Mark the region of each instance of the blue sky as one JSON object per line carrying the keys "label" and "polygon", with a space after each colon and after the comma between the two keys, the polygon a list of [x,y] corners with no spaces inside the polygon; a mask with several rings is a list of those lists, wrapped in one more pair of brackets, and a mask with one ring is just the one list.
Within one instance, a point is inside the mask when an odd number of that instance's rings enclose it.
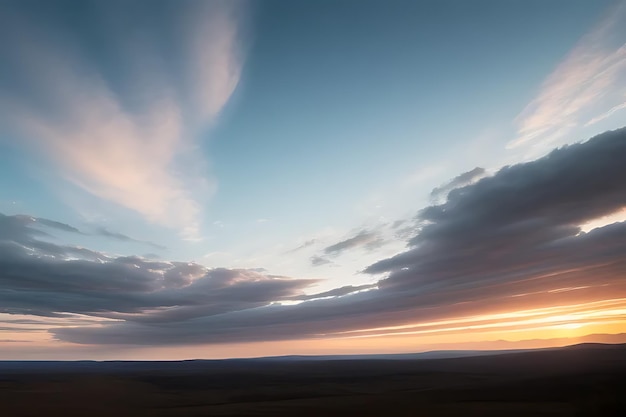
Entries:
{"label": "blue sky", "polygon": [[[467,186],[505,166],[535,160],[558,146],[575,143],[626,124],[625,4],[617,1],[311,1],[203,2],[101,1],[7,1],[0,9],[0,213],[52,220],[78,229],[81,233],[57,227],[43,241],[90,249],[109,259],[132,256],[161,261],[192,262],[208,269],[252,270],[264,274],[312,281],[300,289],[307,295],[353,285],[371,289],[386,275],[363,273],[372,264],[406,251],[407,240],[420,230],[413,217],[424,207],[446,203],[446,193],[432,194],[433,188]],[[81,260],[77,252],[66,259]]]}

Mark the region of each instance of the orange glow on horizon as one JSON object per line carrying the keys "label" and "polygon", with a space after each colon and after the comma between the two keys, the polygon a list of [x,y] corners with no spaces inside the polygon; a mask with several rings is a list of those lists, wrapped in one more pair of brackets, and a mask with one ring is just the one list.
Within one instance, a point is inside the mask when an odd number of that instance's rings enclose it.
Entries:
{"label": "orange glow on horizon", "polygon": [[[324,336],[339,335],[409,329],[429,327],[439,327],[451,324],[494,322],[482,324],[470,324],[466,326],[444,327],[439,329],[417,330],[413,332],[398,332],[378,333],[348,337],[374,337],[398,334],[416,334],[443,331],[451,331],[479,329],[483,328],[502,327],[525,324],[536,324],[561,322],[578,322],[584,319],[596,317],[605,318],[626,317],[626,298],[613,299],[577,304],[522,310],[514,312],[478,315],[421,323],[353,330],[322,335]],[[523,320],[501,322],[504,319],[523,319]],[[606,307],[616,306],[625,308],[610,309]],[[532,319],[525,319],[528,317],[539,317]]]}
{"label": "orange glow on horizon", "polygon": [[[611,334],[613,342],[626,342],[626,297],[522,309],[512,311],[469,315],[393,326],[376,327],[319,335],[314,338],[291,340],[168,346],[103,346],[79,345],[55,340],[39,326],[33,325],[32,331],[4,332],[5,339],[16,339],[3,345],[3,359],[85,359],[168,360],[207,358],[220,358],[301,355],[374,354],[418,352],[433,350],[487,350],[535,348],[567,345],[587,341],[605,342]],[[59,324],[52,318],[51,327]],[[588,335],[599,335],[596,339]]]}

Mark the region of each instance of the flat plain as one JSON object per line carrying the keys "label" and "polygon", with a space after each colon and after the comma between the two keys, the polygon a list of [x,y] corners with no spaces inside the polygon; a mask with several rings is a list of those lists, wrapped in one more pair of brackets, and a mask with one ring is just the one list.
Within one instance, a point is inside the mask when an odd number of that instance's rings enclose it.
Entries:
{"label": "flat plain", "polygon": [[446,359],[365,359],[281,358],[152,362],[0,362],[0,416],[12,417],[57,416],[151,416],[164,417],[187,416],[528,416],[626,416],[626,345],[585,344],[562,348]]}

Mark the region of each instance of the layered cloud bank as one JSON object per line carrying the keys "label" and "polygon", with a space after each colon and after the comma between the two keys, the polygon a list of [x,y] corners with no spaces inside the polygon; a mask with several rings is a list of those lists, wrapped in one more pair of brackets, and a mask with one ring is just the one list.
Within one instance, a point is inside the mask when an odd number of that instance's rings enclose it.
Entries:
{"label": "layered cloud bank", "polygon": [[[49,317],[89,317],[103,321],[97,325],[75,322],[52,330],[58,340],[86,344],[165,345],[169,344],[218,343],[313,338],[366,337],[434,334],[492,329],[505,331],[540,326],[583,325],[621,320],[626,314],[626,223],[616,222],[583,233],[581,225],[626,208],[626,129],[604,133],[585,142],[558,149],[535,161],[504,167],[496,173],[459,188],[448,187],[446,201],[419,210],[406,251],[368,266],[364,272],[378,278],[377,284],[342,287],[319,294],[305,293],[314,280],[290,279],[249,270],[213,269],[192,263],[152,261],[138,257],[114,257],[81,248],[59,245],[50,236],[56,230],[71,231],[72,226],[48,221],[47,225],[24,216],[0,216],[0,309],[0,313],[35,315],[42,324]],[[324,249],[326,256],[366,245],[376,249],[374,234],[363,233]]]}
{"label": "layered cloud bank", "polygon": [[211,195],[215,187],[199,148],[198,134],[214,121],[238,83],[241,67],[241,56],[237,2],[210,2],[188,1],[175,4],[113,1],[67,4],[68,8],[75,7],[98,23],[85,32],[82,22],[73,18],[73,11],[45,2],[31,4],[5,3],[0,7],[0,72],[12,75],[10,84],[0,83],[0,108],[3,125],[12,127],[11,136],[54,166],[64,178],[95,196],[138,212],[150,221],[180,230],[184,236],[193,237],[197,232],[202,199]]}

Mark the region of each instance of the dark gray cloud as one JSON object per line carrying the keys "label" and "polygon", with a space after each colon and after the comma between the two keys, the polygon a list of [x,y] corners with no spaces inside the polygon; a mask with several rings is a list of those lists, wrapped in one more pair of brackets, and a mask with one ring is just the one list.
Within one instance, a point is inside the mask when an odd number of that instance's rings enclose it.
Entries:
{"label": "dark gray cloud", "polygon": [[[416,219],[420,229],[407,240],[407,251],[369,266],[365,272],[382,275],[375,287],[344,287],[313,295],[297,294],[312,281],[275,277],[248,270],[208,269],[192,264],[150,261],[135,257],[117,258],[104,263],[89,260],[60,262],[52,256],[33,256],[20,242],[5,240],[0,247],[0,270],[7,271],[0,282],[0,306],[7,310],[30,314],[64,314],[77,312],[121,320],[101,326],[52,329],[56,338],[76,343],[152,345],[156,344],[217,343],[323,337],[334,332],[439,319],[460,315],[600,300],[626,296],[626,223],[613,223],[583,234],[579,225],[626,207],[626,129],[603,134],[584,143],[561,148],[536,161],[505,167],[492,176],[450,192],[445,203],[424,208]],[[338,244],[337,251],[356,246],[349,239]],[[304,301],[298,305],[281,304],[280,301]],[[574,286],[578,291],[551,291]],[[7,236],[20,237],[14,230]]]}
{"label": "dark gray cloud", "polygon": [[[303,288],[313,284],[316,280],[294,280],[247,270],[212,269],[193,263],[155,261],[133,256],[111,258],[96,252],[37,241],[38,232],[20,216],[1,216],[0,224],[0,313],[27,314],[46,317],[58,317],[71,313],[113,318],[127,318],[151,310],[150,321],[166,320],[171,321],[201,315],[209,315],[258,307],[299,294]],[[168,308],[167,312],[153,310]]]}
{"label": "dark gray cloud", "polygon": [[[62,246],[48,242],[41,239],[53,237],[46,232],[36,227],[41,222],[40,219],[30,216],[23,215],[7,216],[0,212],[0,246],[4,247],[5,252],[20,251],[19,247],[23,247],[43,255],[56,257],[69,255],[82,252],[86,254],[92,252],[82,248],[67,246]],[[54,227],[62,230],[69,226],[65,225],[62,227]],[[64,225],[61,223],[48,221],[52,224]],[[0,252],[0,258],[4,254]]]}
{"label": "dark gray cloud", "polygon": [[[420,271],[428,280],[437,280],[447,273],[436,265],[447,264],[452,272],[455,265],[479,268],[482,262],[487,262],[492,270],[501,265],[525,264],[532,260],[534,264],[541,258],[552,264],[557,250],[563,250],[565,246],[591,240],[591,236],[577,236],[583,223],[615,212],[626,206],[626,166],[623,162],[626,151],[626,131],[608,132],[585,143],[573,145],[556,150],[536,161],[502,168],[496,175],[481,180],[473,185],[451,191],[445,204],[427,207],[420,212],[419,219],[426,224],[408,243],[412,249],[393,258],[378,262],[367,269],[370,273],[393,272],[387,284],[403,280],[399,276],[410,276]],[[412,273],[397,272],[408,267]],[[580,255],[567,254],[580,259]]]}
{"label": "dark gray cloud", "polygon": [[378,248],[384,244],[385,242],[377,232],[364,230],[358,233],[354,236],[329,246],[323,250],[324,254],[333,256],[337,256],[347,250],[362,247],[366,248],[368,250],[373,250]]}
{"label": "dark gray cloud", "polygon": [[[133,242],[147,245],[157,249],[163,250],[168,249],[161,245],[148,241],[141,240],[133,238],[121,233],[111,231],[103,227],[97,227],[93,233],[87,233],[69,224],[56,221],[44,218],[20,214],[21,215],[7,216],[1,213],[0,222],[5,222],[0,227],[3,227],[4,233],[8,233],[11,228],[29,226],[28,234],[31,236],[35,235],[42,236],[50,236],[44,229],[53,229],[65,232],[83,235],[93,235],[100,236],[124,242]],[[9,226],[9,222],[13,223],[13,226]],[[38,226],[45,226],[43,230]]]}
{"label": "dark gray cloud", "polygon": [[461,187],[465,186],[470,184],[479,178],[485,176],[485,168],[477,167],[469,171],[463,173],[457,176],[447,183],[439,187],[433,189],[430,194],[431,198],[436,199],[443,196],[452,190]]}

